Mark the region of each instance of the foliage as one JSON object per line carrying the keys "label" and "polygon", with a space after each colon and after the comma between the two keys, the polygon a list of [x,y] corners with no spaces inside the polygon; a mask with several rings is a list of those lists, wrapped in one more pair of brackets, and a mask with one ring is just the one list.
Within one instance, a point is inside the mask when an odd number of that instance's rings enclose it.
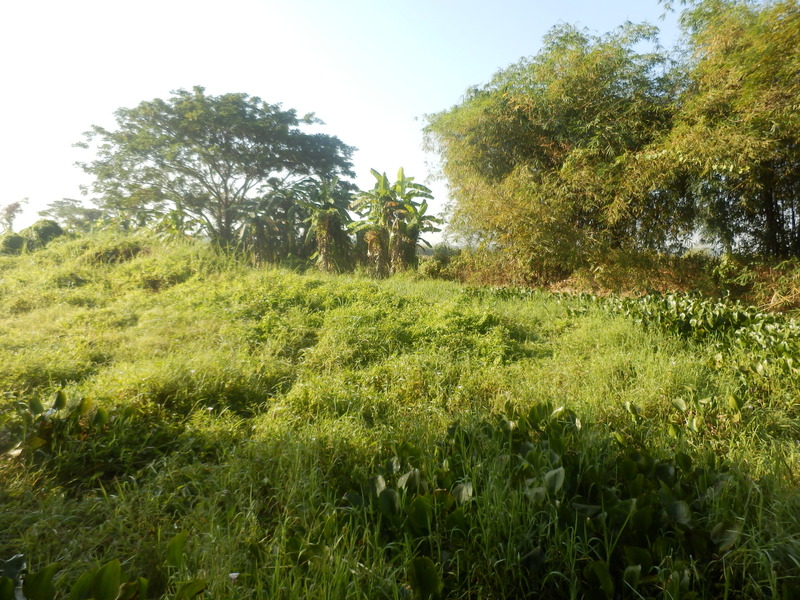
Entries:
{"label": "foliage", "polygon": [[[654,598],[795,597],[800,583],[800,498],[797,493],[798,375],[787,361],[797,353],[795,324],[743,306],[717,304],[680,296],[633,301],[556,295],[528,288],[474,288],[402,275],[381,279],[249,267],[206,241],[159,237],[144,231],[122,236],[105,233],[60,238],[40,249],[0,259],[0,558],[25,555],[35,587],[67,598],[103,594],[147,578],[146,598],[187,598],[202,590],[212,598],[317,598],[650,597]],[[0,595],[17,577],[0,562]]]}
{"label": "foliage", "polygon": [[430,116],[426,131],[432,144],[440,149],[453,200],[453,224],[458,228],[480,232],[487,241],[514,254],[527,270],[544,276],[570,270],[606,248],[640,246],[662,247],[685,234],[691,213],[679,194],[651,193],[629,177],[637,154],[669,127],[672,118],[671,93],[674,83],[667,73],[668,59],[656,49],[644,54],[634,49],[655,41],[654,28],[630,24],[599,38],[569,25],[551,29],[539,53],[499,72],[486,87],[470,89],[462,103],[444,112]]}
{"label": "foliage", "polygon": [[729,251],[734,248],[774,257],[796,256],[800,251],[800,232],[798,222],[798,138],[800,131],[796,102],[800,89],[797,73],[800,65],[800,10],[794,1],[755,4],[741,1],[708,0],[686,8],[682,17],[692,55],[688,84],[682,95],[680,110],[673,128],[663,141],[655,145],[647,160],[659,171],[689,178],[704,230],[710,239],[721,241]]}
{"label": "foliage", "polygon": [[56,200],[49,204],[46,210],[40,211],[39,215],[57,222],[67,231],[72,232],[87,232],[104,219],[106,215],[101,209],[97,208],[87,207],[78,200],[65,198],[61,200]]}
{"label": "foliage", "polygon": [[113,131],[97,126],[87,133],[85,147],[96,141],[97,158],[80,166],[96,178],[92,186],[102,209],[140,224],[174,214],[184,230],[201,232],[225,248],[232,246],[247,217],[255,212],[259,220],[269,218],[261,211],[265,196],[286,190],[299,180],[312,176],[350,175],[352,149],[333,136],[303,132],[299,126],[320,123],[311,114],[299,119],[294,110],[285,110],[245,94],[207,95],[201,86],[190,91],[177,90],[170,99],[147,101],[132,109],[123,108],[116,111],[117,129]]}
{"label": "foliage", "polygon": [[381,174],[372,168],[371,173],[377,179],[373,189],[363,192],[355,198],[352,206],[365,220],[354,225],[353,230],[357,232],[363,232],[367,255],[366,260],[370,272],[377,277],[384,277],[390,274],[400,272],[417,265],[416,250],[420,242],[425,242],[421,238],[422,233],[440,231],[435,226],[441,220],[427,213],[428,205],[427,200],[433,199],[430,188],[414,182],[414,178],[405,176],[404,170],[400,167],[396,182],[391,183],[385,173]]}
{"label": "foliage", "polygon": [[21,201],[13,202],[5,206],[0,209],[0,225],[2,228],[2,233],[9,233],[13,231],[13,224],[17,216],[22,213],[22,205],[28,200],[26,199]]}

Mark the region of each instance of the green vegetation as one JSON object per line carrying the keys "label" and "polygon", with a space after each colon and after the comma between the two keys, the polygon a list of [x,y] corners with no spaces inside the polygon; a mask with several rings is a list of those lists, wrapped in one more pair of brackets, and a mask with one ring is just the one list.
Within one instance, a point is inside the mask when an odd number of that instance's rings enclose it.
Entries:
{"label": "green vegetation", "polygon": [[426,129],[431,146],[439,150],[452,199],[452,224],[459,232],[504,255],[511,277],[534,283],[549,282],[604,262],[608,254],[685,251],[700,238],[725,251],[778,259],[800,256],[800,237],[798,168],[800,141],[797,102],[800,91],[800,12],[796,1],[697,0],[685,2],[681,19],[685,32],[682,51],[670,53],[657,45],[656,30],[649,26],[628,24],[601,36],[568,25],[556,26],[544,40],[541,51],[497,73],[487,85],[471,88],[460,104],[429,117]]}
{"label": "green vegetation", "polygon": [[301,598],[471,598],[500,597],[591,598],[794,598],[800,588],[800,496],[797,492],[798,354],[795,322],[729,303],[713,303],[689,296],[619,300],[543,293],[524,288],[469,288],[408,273],[381,280],[246,266],[207,243],[138,234],[57,238],[42,249],[0,259],[0,504],[0,598],[11,598],[24,561],[29,564],[23,590],[29,600],[44,598]]}

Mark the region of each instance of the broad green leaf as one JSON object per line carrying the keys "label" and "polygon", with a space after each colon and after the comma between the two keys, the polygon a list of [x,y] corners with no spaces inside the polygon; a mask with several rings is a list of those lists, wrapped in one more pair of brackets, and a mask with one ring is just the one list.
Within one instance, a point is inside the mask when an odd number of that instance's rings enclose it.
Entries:
{"label": "broad green leaf", "polygon": [[407,511],[410,521],[415,528],[422,531],[426,531],[430,529],[431,524],[433,520],[433,505],[430,497],[420,495],[415,497],[413,501],[408,505]]}
{"label": "broad green leaf", "polygon": [[690,457],[686,454],[682,452],[677,452],[675,456],[675,461],[682,471],[686,474],[690,473],[692,469],[692,461]]}
{"label": "broad green leaf", "polygon": [[741,533],[741,523],[720,522],[714,527],[710,533],[711,540],[717,545],[720,552],[724,552],[731,549],[737,542]]}
{"label": "broad green leaf", "polygon": [[4,561],[0,561],[0,576],[9,578],[16,581],[21,573],[27,568],[27,563],[23,554],[16,554],[9,559]]}
{"label": "broad green leaf", "polygon": [[10,577],[0,576],[0,600],[15,600],[15,583]]}
{"label": "broad green leaf", "polygon": [[39,437],[35,436],[27,440],[26,444],[29,450],[34,450],[46,445],[47,441]]}
{"label": "broad green leaf", "polygon": [[549,493],[554,494],[560,491],[564,485],[565,477],[565,471],[563,467],[560,467],[547,472],[544,477],[544,484]]}
{"label": "broad green leaf", "polygon": [[667,504],[666,511],[669,519],[678,524],[688,526],[691,522],[691,510],[688,504],[684,501],[674,501]]}
{"label": "broad green leaf", "polygon": [[55,410],[62,410],[66,408],[67,402],[67,397],[66,392],[62,389],[60,389],[56,392],[52,408]]}
{"label": "broad green leaf", "polygon": [[115,559],[100,568],[96,573],[93,579],[92,586],[93,600],[115,600],[118,594],[121,581],[121,566],[120,561]]}
{"label": "broad green leaf", "polygon": [[463,482],[456,485],[453,489],[453,495],[455,499],[457,504],[461,505],[469,501],[473,496],[473,487],[471,482]]}
{"label": "broad green leaf", "polygon": [[30,573],[25,576],[23,584],[23,594],[27,600],[53,600],[55,596],[55,588],[53,582],[53,577],[59,566],[58,564],[52,564],[35,573]]}
{"label": "broad green leaf", "polygon": [[28,403],[29,409],[32,414],[37,416],[45,412],[45,409],[40,398],[35,396],[30,399]]}
{"label": "broad green leaf", "polygon": [[392,519],[398,515],[400,510],[400,497],[396,490],[390,488],[386,488],[381,493],[378,499],[378,506],[381,513],[386,517]]}
{"label": "broad green leaf", "polygon": [[196,579],[183,584],[179,589],[175,597],[175,600],[190,600],[200,594],[208,587],[208,583],[206,580]]}
{"label": "broad green leaf", "polygon": [[613,598],[614,594],[614,586],[607,563],[603,561],[593,561],[590,564],[591,571],[598,581],[602,590],[606,596],[606,598]]}
{"label": "broad green leaf", "polygon": [[75,582],[70,589],[69,600],[86,600],[92,596],[92,585],[94,578],[94,571],[90,571],[82,574]]}
{"label": "broad green leaf", "polygon": [[653,560],[649,551],[643,548],[631,546],[624,546],[624,552],[627,562],[632,565],[640,565],[643,573],[648,574],[653,565]]}
{"label": "broad green leaf", "polygon": [[182,568],[185,543],[189,532],[183,530],[171,538],[166,547],[166,560],[168,565],[177,569]]}
{"label": "broad green leaf", "polygon": [[409,572],[410,585],[419,599],[426,600],[437,597],[441,592],[444,586],[439,570],[431,559],[427,557],[415,557],[411,562]]}
{"label": "broad green leaf", "polygon": [[94,426],[101,427],[107,423],[109,419],[109,414],[108,410],[103,407],[98,407],[92,420]]}
{"label": "broad green leaf", "polygon": [[638,586],[641,578],[642,566],[639,564],[626,567],[623,573],[623,581],[626,586],[630,588],[635,590]]}
{"label": "broad green leaf", "polygon": [[688,409],[688,405],[684,399],[679,397],[672,400],[672,403],[674,407],[683,412],[687,411]]}

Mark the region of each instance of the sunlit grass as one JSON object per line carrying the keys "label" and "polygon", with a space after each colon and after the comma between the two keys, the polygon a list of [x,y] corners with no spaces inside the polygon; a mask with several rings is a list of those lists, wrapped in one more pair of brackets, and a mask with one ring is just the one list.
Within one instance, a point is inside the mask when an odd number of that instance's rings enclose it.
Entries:
{"label": "sunlit grass", "polygon": [[[173,597],[182,581],[203,580],[214,598],[402,598],[425,595],[415,570],[423,557],[432,560],[447,598],[520,597],[606,597],[606,571],[620,597],[674,597],[694,591],[701,597],[755,597],[790,597],[800,581],[797,396],[791,379],[754,379],[740,410],[728,398],[743,391],[736,369],[717,364],[716,350],[642,325],[585,300],[541,293],[504,295],[406,275],[383,281],[247,267],[198,243],[138,237],[68,240],[0,264],[0,385],[0,452],[13,451],[0,460],[0,560],[24,552],[34,570],[59,562],[58,580],[65,591],[81,573],[118,557],[128,577],[148,577],[152,597]],[[646,548],[651,560],[634,594],[625,545]],[[188,534],[181,567],[166,566],[166,544],[183,530]],[[629,525],[620,509],[635,499],[653,525]],[[67,391],[68,405],[46,416],[31,409],[39,401],[49,409],[59,388]],[[413,489],[401,479],[416,468],[423,484]],[[374,487],[378,474],[391,491],[381,500]]]}

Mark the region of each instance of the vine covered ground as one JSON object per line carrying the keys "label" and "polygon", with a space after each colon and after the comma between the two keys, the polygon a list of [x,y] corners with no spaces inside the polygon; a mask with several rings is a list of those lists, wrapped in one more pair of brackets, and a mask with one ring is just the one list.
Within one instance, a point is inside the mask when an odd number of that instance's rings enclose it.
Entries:
{"label": "vine covered ground", "polygon": [[16,585],[28,600],[56,598],[688,598],[796,598],[800,592],[800,494],[798,490],[800,349],[796,321],[733,303],[680,294],[623,299],[547,293],[520,288],[473,288],[406,275],[383,280],[248,267],[195,242],[162,242],[149,236],[97,236],[54,241],[47,248],[0,260],[0,598],[14,598]]}

